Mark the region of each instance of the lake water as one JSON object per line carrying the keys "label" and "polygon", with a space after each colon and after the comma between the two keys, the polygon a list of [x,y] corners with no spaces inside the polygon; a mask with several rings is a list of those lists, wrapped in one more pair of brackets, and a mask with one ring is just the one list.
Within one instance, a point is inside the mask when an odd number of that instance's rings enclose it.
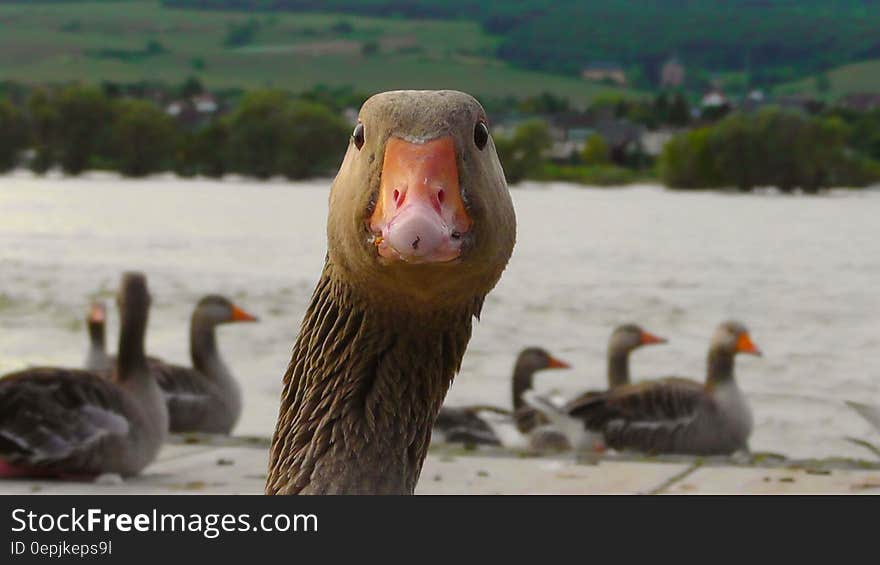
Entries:
{"label": "lake water", "polygon": [[[765,358],[739,357],[736,377],[752,403],[756,424],[751,447],[799,457],[864,456],[868,453],[844,440],[850,435],[877,442],[880,437],[842,403],[846,399],[880,403],[880,191],[836,192],[818,197],[669,192],[650,186],[608,190],[578,188],[560,184],[529,184],[513,191],[519,224],[517,248],[501,283],[490,296],[448,400],[450,404],[479,402],[509,405],[509,374],[519,348],[539,344],[574,365],[574,370],[540,374],[536,388],[566,394],[603,386],[605,349],[609,333],[619,322],[634,321],[671,340],[667,346],[642,349],[631,358],[634,379],[675,374],[702,378],[708,338],[719,321],[732,316],[747,323]],[[219,291],[262,318],[259,324],[222,327],[219,339],[224,356],[244,385],[246,408],[237,433],[269,436],[274,427],[280,383],[299,324],[323,262],[328,181],[299,183],[157,179],[134,181],[103,175],[40,179],[21,173],[0,178],[0,374],[34,364],[79,365],[85,354],[84,314],[89,301],[96,296],[111,300],[122,269],[148,272],[154,303],[148,335],[149,352],[180,363],[188,362],[188,321],[193,303],[202,295]],[[111,309],[110,335],[115,335],[118,317]]]}

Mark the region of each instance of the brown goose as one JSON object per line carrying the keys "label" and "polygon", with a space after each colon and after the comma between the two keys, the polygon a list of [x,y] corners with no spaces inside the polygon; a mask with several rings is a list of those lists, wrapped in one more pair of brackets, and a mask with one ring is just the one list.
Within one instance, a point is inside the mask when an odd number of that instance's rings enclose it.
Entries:
{"label": "brown goose", "polygon": [[[586,436],[581,432],[579,423],[571,421],[565,413],[566,407],[576,405],[600,395],[606,391],[588,391],[570,401],[560,409],[545,399],[540,398],[533,394],[521,396],[522,401],[535,416],[533,418],[541,427],[529,433],[529,447],[538,452],[567,450],[573,447],[580,449],[601,449],[601,444],[592,435]],[[644,330],[636,324],[622,324],[613,331],[609,340],[607,351],[607,376],[609,389],[629,384],[630,380],[629,365],[629,356],[635,350],[643,346],[666,343],[667,339],[659,337]]]}
{"label": "brown goose", "polygon": [[603,433],[606,445],[616,449],[629,449],[652,453],[671,453],[705,455],[728,454],[747,449],[753,423],[750,406],[735,382],[734,374],[734,356],[739,353],[761,355],[760,350],[753,344],[745,326],[738,322],[729,321],[721,324],[712,338],[708,356],[706,380],[704,384],[687,379],[671,378],[617,387],[604,394],[585,399],[568,407],[569,414],[581,420],[588,431]]}
{"label": "brown goose", "polygon": [[[446,441],[452,443],[463,443],[477,445],[502,445],[489,420],[481,413],[510,414],[507,410],[486,406],[445,407],[441,408],[434,426],[434,432],[440,432]],[[524,392],[531,389],[533,385],[534,374],[540,370],[570,368],[568,364],[554,357],[542,348],[531,347],[522,350],[518,356],[512,373],[512,397],[514,410],[513,415],[518,430],[523,433],[529,432],[537,425],[545,421],[540,413],[526,404],[523,398]]]}
{"label": "brown goose", "polygon": [[[636,324],[622,324],[613,331],[609,340],[607,351],[607,378],[609,390],[621,386],[630,384],[629,358],[631,353],[642,346],[668,343],[666,339],[655,335],[644,330]],[[569,407],[588,399],[604,393],[605,391],[594,391],[586,392],[568,402]]]}
{"label": "brown goose", "polygon": [[[170,431],[174,433],[199,432],[204,433],[229,434],[239,419],[242,407],[241,390],[235,378],[225,364],[216,346],[215,327],[222,324],[240,322],[255,322],[257,318],[246,312],[224,297],[217,295],[209,295],[202,298],[193,311],[190,328],[190,349],[193,368],[172,364],[154,357],[148,357],[148,365],[162,390],[167,402],[170,421]],[[99,347],[93,337],[86,368],[95,371],[106,371],[107,366],[113,367],[116,358],[107,356],[103,349],[104,359],[97,353]],[[98,321],[89,323],[90,334],[94,336],[97,332]],[[103,321],[99,328],[103,334]]]}
{"label": "brown goose", "polygon": [[430,441],[431,429],[452,378],[458,370],[471,334],[472,319],[479,316],[485,296],[496,284],[513,250],[516,217],[481,105],[469,95],[453,91],[397,91],[376,95],[365,103],[329,197],[327,261],[300,329],[284,381],[278,422],[272,444],[266,492],[270,494],[341,493],[412,494]]}
{"label": "brown goose", "polygon": [[86,357],[85,364],[85,369],[91,371],[111,372],[115,362],[108,355],[106,349],[106,338],[105,334],[106,320],[106,308],[104,304],[100,302],[94,302],[90,307],[86,318],[86,322],[89,338],[89,346]]}
{"label": "brown goose", "polygon": [[34,368],[7,375],[0,380],[0,477],[48,477],[69,478],[114,473],[126,476],[138,473],[154,459],[167,433],[168,422],[167,411],[160,391],[148,368],[144,351],[144,340],[150,300],[145,277],[136,273],[128,273],[123,276],[119,299],[121,322],[118,362],[113,379],[104,378],[95,373],[81,370],[56,368]]}

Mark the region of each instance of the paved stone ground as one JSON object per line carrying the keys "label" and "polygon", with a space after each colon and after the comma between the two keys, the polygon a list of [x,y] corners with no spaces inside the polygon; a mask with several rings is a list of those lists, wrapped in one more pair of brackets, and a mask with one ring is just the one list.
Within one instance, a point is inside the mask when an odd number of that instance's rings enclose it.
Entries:
{"label": "paved stone ground", "polygon": [[[813,493],[880,494],[880,459],[852,460],[791,461],[770,455],[733,459],[647,458],[618,455],[584,459],[568,454],[539,457],[503,450],[467,450],[444,446],[433,447],[425,463],[417,494],[686,494],[732,493],[777,494]],[[58,494],[262,494],[267,464],[267,440],[239,438],[178,438],[164,447],[157,461],[140,476],[123,481],[117,477],[104,477],[93,483],[77,483],[46,481],[0,481],[0,494],[25,493]]]}

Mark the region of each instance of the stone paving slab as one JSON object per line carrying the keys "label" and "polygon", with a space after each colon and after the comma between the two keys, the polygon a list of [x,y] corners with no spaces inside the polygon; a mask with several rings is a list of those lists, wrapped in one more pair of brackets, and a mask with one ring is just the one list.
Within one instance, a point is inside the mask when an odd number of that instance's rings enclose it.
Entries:
{"label": "stone paving slab", "polygon": [[674,494],[729,494],[738,493],[761,494],[880,494],[880,471],[838,469],[822,471],[814,471],[802,469],[768,468],[706,467],[697,470],[665,489],[663,493]]}
{"label": "stone paving slab", "polygon": [[[662,460],[607,457],[593,461],[577,459],[570,454],[547,457],[536,457],[514,452],[432,448],[426,460],[417,490],[418,494],[686,494],[771,494],[817,493],[880,494],[880,465],[870,464],[865,470],[852,463],[837,461],[801,463],[783,461],[768,465],[761,465],[687,459]],[[187,438],[166,445],[155,462],[141,475],[123,481],[117,477],[106,477],[93,482],[22,481],[0,481],[0,494],[262,494],[264,486],[268,456],[268,443],[264,440],[225,438],[206,440]]]}

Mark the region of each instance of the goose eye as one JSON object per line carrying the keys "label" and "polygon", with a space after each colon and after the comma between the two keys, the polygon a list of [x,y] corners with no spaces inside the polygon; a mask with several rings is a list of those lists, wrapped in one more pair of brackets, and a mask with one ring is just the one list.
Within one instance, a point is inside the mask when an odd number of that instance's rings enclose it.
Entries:
{"label": "goose eye", "polygon": [[359,150],[363,147],[365,140],[364,126],[362,123],[358,123],[355,128],[352,134],[352,138],[358,150]]}
{"label": "goose eye", "polygon": [[474,141],[476,145],[479,150],[483,150],[487,144],[489,137],[489,131],[487,125],[481,121],[476,124],[474,131]]}

